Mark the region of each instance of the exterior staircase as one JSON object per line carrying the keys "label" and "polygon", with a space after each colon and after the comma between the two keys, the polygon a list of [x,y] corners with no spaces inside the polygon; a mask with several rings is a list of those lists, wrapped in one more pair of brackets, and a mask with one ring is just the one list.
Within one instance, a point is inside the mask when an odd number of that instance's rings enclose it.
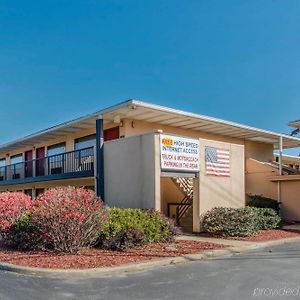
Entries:
{"label": "exterior staircase", "polygon": [[[283,175],[298,175],[300,174],[300,170],[296,169],[286,165],[282,164],[282,169]],[[279,163],[276,161],[272,161],[274,162],[267,162],[263,164],[268,165],[278,170],[279,168]]]}
{"label": "exterior staircase", "polygon": [[173,177],[172,180],[180,190],[183,193],[184,197],[178,205],[176,209],[176,224],[182,228],[183,232],[187,232],[189,233],[193,231],[193,180],[192,178],[182,177]]}

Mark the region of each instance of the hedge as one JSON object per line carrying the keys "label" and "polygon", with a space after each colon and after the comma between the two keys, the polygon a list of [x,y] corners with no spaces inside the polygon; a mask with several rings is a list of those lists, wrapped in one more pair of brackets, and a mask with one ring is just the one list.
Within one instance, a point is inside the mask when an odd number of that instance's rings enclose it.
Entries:
{"label": "hedge", "polygon": [[217,207],[207,212],[202,218],[202,224],[204,231],[217,235],[237,237],[243,237],[252,236],[256,234],[259,230],[263,230],[268,229],[277,228],[280,221],[280,217],[277,214],[275,210],[271,209],[249,207],[241,208],[231,208]]}
{"label": "hedge", "polygon": [[147,243],[153,243],[166,242],[173,241],[174,236],[177,232],[177,229],[174,225],[173,221],[165,217],[157,211],[149,210],[132,209],[120,208],[108,208],[108,222],[104,226],[102,231],[101,231],[98,243],[99,246],[103,246],[108,241],[113,238],[119,233],[127,229],[136,229],[140,231],[144,234],[146,244]]}
{"label": "hedge", "polygon": [[273,229],[278,227],[281,220],[281,218],[280,218],[275,210],[271,208],[264,208],[248,207],[248,209],[252,209],[256,214],[257,215],[256,220],[257,230],[264,230]]}
{"label": "hedge", "polygon": [[248,194],[246,198],[246,205],[251,207],[264,208],[270,208],[274,210],[279,214],[279,209],[280,209],[278,201],[270,198],[265,197],[261,195],[252,195]]}

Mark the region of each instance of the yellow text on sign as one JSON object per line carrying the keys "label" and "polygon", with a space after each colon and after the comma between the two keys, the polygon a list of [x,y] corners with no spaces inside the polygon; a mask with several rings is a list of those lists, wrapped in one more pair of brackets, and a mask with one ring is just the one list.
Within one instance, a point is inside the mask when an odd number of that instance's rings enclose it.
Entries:
{"label": "yellow text on sign", "polygon": [[170,147],[174,145],[174,142],[172,138],[164,138],[162,139],[162,143],[165,147],[166,146]]}

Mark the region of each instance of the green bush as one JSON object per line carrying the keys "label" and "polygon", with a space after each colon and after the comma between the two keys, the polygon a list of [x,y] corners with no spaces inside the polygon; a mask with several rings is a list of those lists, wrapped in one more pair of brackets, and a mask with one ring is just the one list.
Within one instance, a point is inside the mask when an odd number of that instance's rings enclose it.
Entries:
{"label": "green bush", "polygon": [[230,236],[241,237],[252,236],[256,234],[259,230],[264,230],[277,228],[281,219],[279,217],[274,209],[266,208],[247,207],[238,209],[232,208],[217,207],[206,213],[202,218],[202,224],[204,231],[214,234],[225,236]]}
{"label": "green bush", "polygon": [[117,233],[115,236],[108,240],[104,242],[103,247],[110,250],[121,251],[126,251],[131,248],[142,246],[145,244],[145,236],[142,231],[132,228],[128,228],[130,229],[125,229]]}
{"label": "green bush", "polygon": [[5,241],[6,245],[15,249],[24,250],[31,250],[39,248],[41,245],[41,240],[39,231],[37,226],[32,221],[31,215],[27,212],[26,212],[12,225],[9,231],[6,235]]}
{"label": "green bush", "polygon": [[273,199],[269,198],[259,195],[247,195],[246,204],[247,206],[261,208],[270,208],[274,210],[279,214],[279,205],[278,201]]}
{"label": "green bush", "polygon": [[118,208],[109,208],[109,213],[108,222],[104,226],[99,238],[98,245],[102,245],[114,237],[120,232],[127,229],[135,229],[139,230],[144,234],[146,243],[151,243],[168,242],[174,240],[174,235],[176,231],[174,224],[168,219],[163,216],[158,212],[151,210],[130,209]]}
{"label": "green bush", "polygon": [[275,210],[270,208],[264,208],[248,207],[248,209],[252,209],[256,214],[257,216],[256,218],[257,230],[265,230],[278,228],[281,218],[280,218]]}
{"label": "green bush", "polygon": [[214,234],[225,236],[241,236],[239,237],[253,236],[257,232],[256,219],[256,214],[254,210],[250,209],[240,208],[236,209],[232,208],[217,207],[209,211],[204,215],[202,219],[202,223],[203,229],[207,232]]}

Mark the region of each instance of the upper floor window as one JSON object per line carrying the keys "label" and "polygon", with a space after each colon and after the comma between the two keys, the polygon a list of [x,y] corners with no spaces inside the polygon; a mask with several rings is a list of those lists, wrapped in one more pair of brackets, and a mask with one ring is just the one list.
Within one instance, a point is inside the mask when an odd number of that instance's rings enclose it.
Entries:
{"label": "upper floor window", "polygon": [[3,167],[7,166],[6,165],[6,159],[4,158],[5,159],[0,159],[0,168]]}
{"label": "upper floor window", "polygon": [[18,155],[11,156],[10,160],[10,164],[18,164],[23,162],[23,155],[21,154],[16,154]]}
{"label": "upper floor window", "polygon": [[58,144],[57,144],[47,147],[47,155],[49,156],[58,155],[66,152],[66,144],[64,143],[60,143]]}
{"label": "upper floor window", "polygon": [[92,135],[91,135],[76,139],[75,142],[75,150],[80,150],[86,148],[92,147],[96,145],[96,135],[94,134]]}

